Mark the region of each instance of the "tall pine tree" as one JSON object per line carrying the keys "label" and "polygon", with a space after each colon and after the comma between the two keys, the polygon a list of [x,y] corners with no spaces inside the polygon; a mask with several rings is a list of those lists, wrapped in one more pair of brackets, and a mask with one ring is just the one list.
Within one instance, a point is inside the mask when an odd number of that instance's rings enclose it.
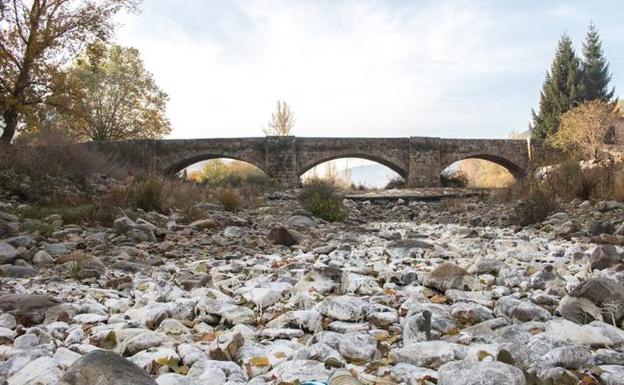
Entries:
{"label": "tall pine tree", "polygon": [[583,45],[583,55],[582,82],[584,89],[584,100],[591,100],[599,99],[608,103],[613,101],[614,92],[614,88],[609,89],[609,85],[611,78],[608,62],[603,55],[602,44],[597,29],[592,22],[589,26],[585,41]]}
{"label": "tall pine tree", "polygon": [[531,136],[534,138],[547,139],[557,131],[563,114],[583,101],[582,73],[579,60],[574,51],[571,40],[565,33],[559,41],[554,60],[543,84],[540,94],[539,112],[532,111],[533,120],[530,126]]}

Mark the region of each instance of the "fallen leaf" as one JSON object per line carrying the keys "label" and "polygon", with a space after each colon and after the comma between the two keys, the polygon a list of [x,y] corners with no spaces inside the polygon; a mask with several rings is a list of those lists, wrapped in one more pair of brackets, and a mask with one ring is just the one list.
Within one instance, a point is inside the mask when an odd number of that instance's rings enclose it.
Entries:
{"label": "fallen leaf", "polygon": [[443,295],[437,294],[430,298],[431,302],[432,302],[436,304],[442,304],[447,302],[447,297]]}
{"label": "fallen leaf", "polygon": [[259,356],[261,357],[252,357],[249,362],[250,362],[251,365],[263,367],[270,366],[270,363],[268,357],[264,356]]}
{"label": "fallen leaf", "polygon": [[116,335],[114,331],[110,331],[107,335],[101,342],[100,346],[102,349],[106,349],[109,350],[114,349],[117,345]]}
{"label": "fallen leaf", "polygon": [[197,341],[210,342],[214,341],[215,340],[217,336],[216,337],[215,333],[210,332],[202,335],[197,338]]}

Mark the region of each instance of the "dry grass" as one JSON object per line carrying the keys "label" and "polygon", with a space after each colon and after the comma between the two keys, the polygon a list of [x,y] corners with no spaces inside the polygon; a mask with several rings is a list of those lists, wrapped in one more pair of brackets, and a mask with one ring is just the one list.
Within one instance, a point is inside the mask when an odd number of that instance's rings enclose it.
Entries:
{"label": "dry grass", "polygon": [[[0,192],[5,191],[31,203],[33,208],[28,212],[18,213],[24,217],[38,218],[51,213],[61,214],[66,222],[111,224],[114,219],[120,215],[122,209],[139,209],[164,213],[180,210],[187,216],[196,216],[194,208],[196,204],[209,198],[209,192],[206,187],[189,182],[157,175],[140,175],[133,178],[128,176],[128,170],[113,163],[101,154],[89,151],[86,146],[76,144],[62,134],[45,132],[34,135],[23,136],[13,145],[2,148],[0,152]],[[114,177],[101,177],[105,175]]]}
{"label": "dry grass", "polygon": [[240,209],[242,205],[242,199],[240,194],[236,190],[229,188],[222,188],[216,191],[215,196],[218,202],[228,211],[236,211]]}
{"label": "dry grass", "polygon": [[32,202],[41,202],[49,204],[79,204],[84,197],[80,196],[82,192],[90,196],[88,180],[96,174],[114,174],[117,169],[108,159],[101,154],[87,150],[86,146],[76,144],[62,134],[51,132],[43,132],[36,135],[26,135],[19,137],[15,144],[2,148],[0,152],[0,187],[10,193]]}
{"label": "dry grass", "polygon": [[574,160],[566,160],[559,165],[554,171],[547,175],[543,183],[544,188],[551,194],[562,200],[567,201],[574,199],[593,200],[615,200],[624,201],[624,171],[622,162],[616,162],[612,160],[607,160],[597,163],[580,163]]}
{"label": "dry grass", "polygon": [[610,160],[592,163],[588,162],[583,163],[573,160],[566,160],[551,170],[539,181],[520,181],[505,189],[501,189],[495,192],[492,197],[498,201],[516,202],[515,210],[515,223],[522,225],[527,225],[541,222],[549,215],[559,209],[560,203],[571,201],[575,199],[586,200],[609,200],[624,201],[624,168],[622,162],[617,162]]}

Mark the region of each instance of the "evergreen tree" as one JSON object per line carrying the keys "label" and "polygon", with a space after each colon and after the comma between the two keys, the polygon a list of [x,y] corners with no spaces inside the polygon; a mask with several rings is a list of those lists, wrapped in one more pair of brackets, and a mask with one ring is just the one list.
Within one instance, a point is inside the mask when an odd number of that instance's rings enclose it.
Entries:
{"label": "evergreen tree", "polygon": [[583,66],[582,81],[584,89],[584,99],[588,101],[598,99],[608,103],[612,101],[614,94],[614,88],[609,89],[609,83],[611,79],[608,62],[603,55],[602,44],[597,30],[594,24],[590,23],[583,47]]}
{"label": "evergreen tree", "polygon": [[530,126],[531,137],[545,139],[556,133],[563,114],[583,101],[582,73],[579,60],[574,51],[571,40],[565,33],[559,41],[557,50],[549,72],[547,74],[540,93],[539,112],[532,111],[533,120]]}

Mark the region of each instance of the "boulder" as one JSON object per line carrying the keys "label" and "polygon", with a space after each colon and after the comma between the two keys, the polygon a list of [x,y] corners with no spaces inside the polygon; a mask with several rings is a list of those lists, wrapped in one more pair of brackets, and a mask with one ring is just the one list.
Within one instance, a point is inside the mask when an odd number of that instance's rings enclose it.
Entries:
{"label": "boulder", "polygon": [[312,227],[316,225],[316,224],[315,220],[307,216],[303,215],[293,215],[286,220],[286,225],[290,227],[302,227],[300,228],[308,227]]}
{"label": "boulder", "polygon": [[[47,357],[39,357],[22,368],[22,369],[12,376],[8,378],[8,385],[56,385],[62,372],[60,366],[53,358]],[[97,383],[90,382],[90,385],[96,385]]]}
{"label": "boulder", "polygon": [[72,251],[72,246],[74,245],[70,245],[66,243],[53,243],[51,244],[47,244],[45,247],[45,251],[50,254],[50,255],[55,257],[68,254]]}
{"label": "boulder", "polygon": [[55,260],[54,259],[49,253],[44,250],[40,250],[35,253],[35,254],[32,259],[32,261],[33,265],[38,266],[44,266],[54,264]]}
{"label": "boulder", "polygon": [[591,268],[599,270],[605,269],[619,263],[623,261],[623,256],[618,253],[615,246],[611,245],[598,245],[592,252],[590,256],[590,260]]}
{"label": "boulder", "polygon": [[427,368],[436,369],[448,362],[458,359],[462,354],[464,347],[455,343],[443,341],[425,341],[413,343],[398,349],[393,350],[390,354],[392,361],[396,363],[406,363]]}
{"label": "boulder", "polygon": [[411,384],[425,384],[425,381],[430,382],[437,379],[437,372],[434,370],[420,367],[404,363],[399,363],[391,368],[390,376],[398,383]]}
{"label": "boulder", "polygon": [[3,265],[0,268],[0,276],[14,278],[29,278],[37,275],[37,270],[30,266]]}
{"label": "boulder", "polygon": [[199,230],[210,229],[215,229],[220,228],[220,226],[218,222],[212,219],[200,219],[190,223],[189,227],[190,226]]}
{"label": "boulder", "polygon": [[549,366],[556,367],[562,367],[568,369],[577,369],[582,367],[591,363],[592,354],[587,348],[579,346],[566,346],[562,347],[554,348],[540,358],[541,362]]}
{"label": "boulder", "polygon": [[129,238],[137,242],[156,241],[156,226],[146,221],[136,222],[129,218],[124,216],[116,219],[112,225],[118,234],[127,236]]}
{"label": "boulder", "polygon": [[113,352],[101,350],[96,350],[79,359],[71,365],[61,379],[58,385],[157,385],[156,381],[151,378],[145,371],[130,361]]}
{"label": "boulder", "polygon": [[392,257],[397,258],[405,258],[415,256],[419,256],[426,250],[430,250],[434,249],[434,245],[430,243],[416,239],[403,239],[390,242],[387,247],[388,252]]}
{"label": "boulder", "polygon": [[601,277],[590,279],[582,283],[561,300],[560,304],[557,310],[563,317],[577,323],[588,323],[594,320],[606,321],[605,322],[619,324],[624,317],[624,285],[608,278]]}
{"label": "boulder", "polygon": [[613,225],[611,223],[602,221],[596,221],[591,224],[589,229],[588,231],[590,235],[595,236],[603,234],[611,234],[613,233],[615,229]]}
{"label": "boulder", "polygon": [[453,263],[445,262],[436,267],[424,280],[424,286],[437,289],[441,291],[445,291],[450,289],[454,289],[467,291],[478,290],[480,289],[480,284],[478,280],[461,267]]}
{"label": "boulder", "polygon": [[322,314],[333,319],[344,321],[358,321],[363,320],[367,312],[367,303],[356,297],[344,295],[343,296],[329,297],[325,298],[317,307],[317,310]]}
{"label": "boulder", "polygon": [[601,381],[605,385],[624,385],[624,366],[614,365],[604,365],[597,367],[602,371],[599,376]]}
{"label": "boulder", "polygon": [[0,238],[15,236],[19,233],[19,224],[16,222],[11,222],[3,221],[0,217]]}
{"label": "boulder", "polygon": [[268,373],[268,377],[277,379],[276,383],[281,384],[293,384],[298,382],[313,381],[326,381],[330,374],[328,370],[324,367],[323,363],[313,360],[292,360],[283,363]]}
{"label": "boulder", "polygon": [[43,322],[46,316],[46,311],[59,305],[59,301],[51,296],[30,294],[7,294],[9,295],[0,296],[0,309],[13,315],[17,318],[20,323],[28,325],[35,324]]}
{"label": "boulder", "polygon": [[484,274],[491,274],[496,275],[500,269],[504,264],[502,261],[492,258],[480,258],[474,265],[473,264],[469,270],[474,273],[479,275]]}
{"label": "boulder", "polygon": [[292,234],[289,230],[282,226],[276,226],[271,229],[268,235],[268,239],[277,245],[291,246],[297,244],[298,240],[296,236]]}
{"label": "boulder", "polygon": [[12,246],[6,242],[0,241],[0,265],[13,263],[20,256],[20,252]]}
{"label": "boulder", "polygon": [[526,385],[526,380],[524,374],[520,369],[500,362],[474,362],[458,361],[456,362],[450,362],[441,366],[438,371],[438,385]]}
{"label": "boulder", "polygon": [[130,356],[147,349],[160,346],[164,340],[162,336],[158,333],[151,331],[146,331],[136,335],[124,341],[120,346],[119,351],[126,356]]}
{"label": "boulder", "polygon": [[546,321],[552,318],[551,314],[546,309],[527,301],[522,301],[511,296],[507,296],[499,299],[496,303],[494,314],[498,316],[505,316],[513,319],[517,319],[524,322],[531,321]]}
{"label": "boulder", "polygon": [[245,234],[245,230],[242,228],[238,226],[229,226],[225,228],[223,232],[223,236],[226,238],[232,239],[236,239],[240,238]]}

